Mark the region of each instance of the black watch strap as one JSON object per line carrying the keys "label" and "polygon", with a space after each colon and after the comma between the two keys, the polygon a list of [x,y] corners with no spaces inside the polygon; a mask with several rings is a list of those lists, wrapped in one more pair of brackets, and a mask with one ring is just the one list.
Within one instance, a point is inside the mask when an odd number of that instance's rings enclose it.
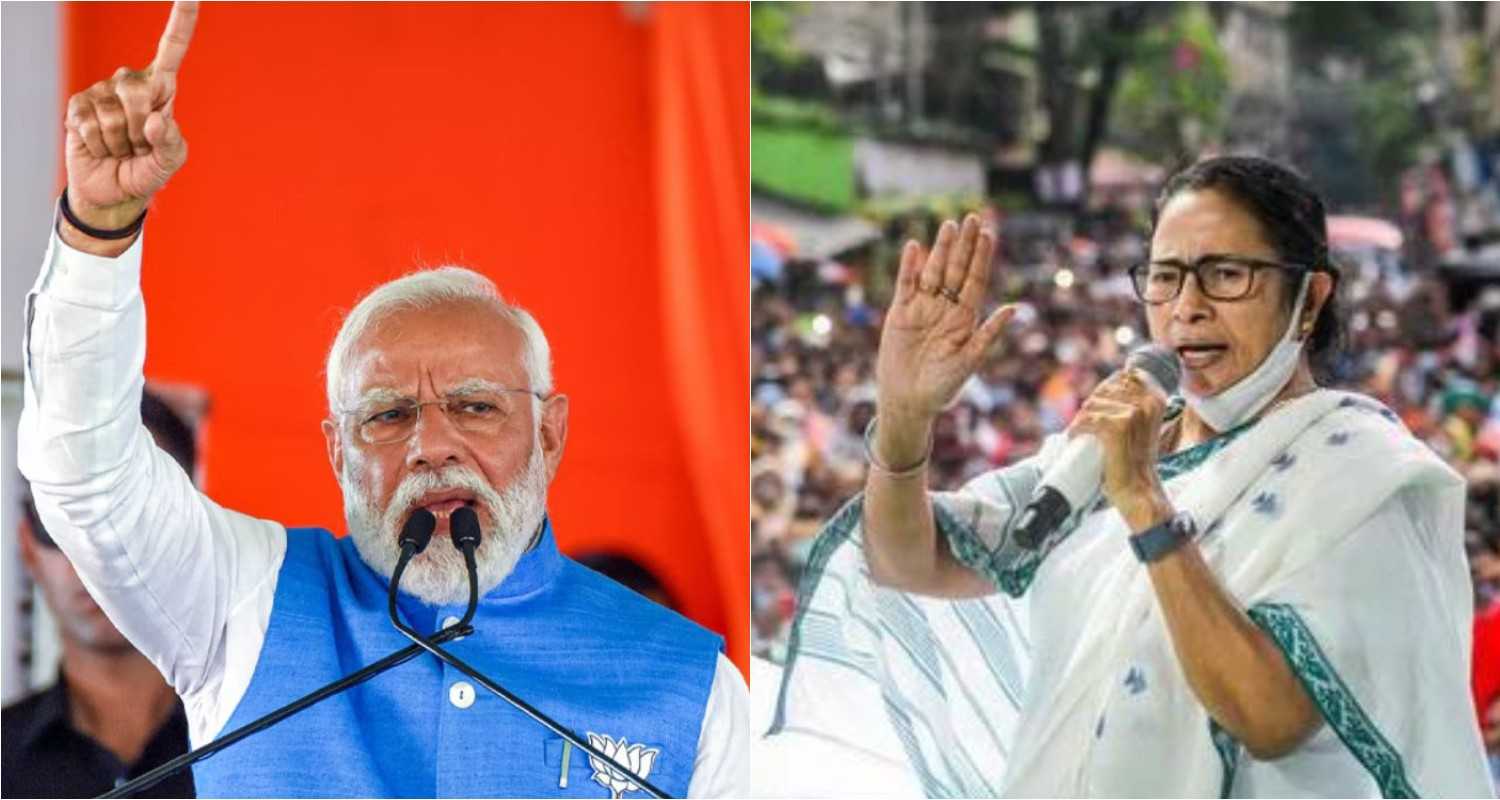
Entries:
{"label": "black watch strap", "polygon": [[1196,534],[1196,526],[1191,516],[1186,512],[1179,512],[1166,520],[1141,533],[1129,537],[1130,545],[1138,560],[1148,564],[1156,561],[1173,551]]}

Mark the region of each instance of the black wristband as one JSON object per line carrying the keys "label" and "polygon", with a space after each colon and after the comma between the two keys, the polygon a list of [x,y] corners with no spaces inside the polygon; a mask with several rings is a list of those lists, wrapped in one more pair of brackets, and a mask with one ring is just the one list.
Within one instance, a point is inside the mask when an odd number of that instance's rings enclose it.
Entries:
{"label": "black wristband", "polygon": [[1164,521],[1143,532],[1129,536],[1130,547],[1140,562],[1150,564],[1162,558],[1196,536],[1196,525],[1192,517],[1186,512],[1178,512]]}
{"label": "black wristband", "polygon": [[59,204],[62,216],[75,228],[84,234],[92,238],[104,240],[117,240],[129,238],[139,232],[143,226],[146,213],[144,209],[136,220],[123,228],[111,230],[100,229],[89,226],[78,218],[73,212],[68,203],[67,188],[63,189]]}

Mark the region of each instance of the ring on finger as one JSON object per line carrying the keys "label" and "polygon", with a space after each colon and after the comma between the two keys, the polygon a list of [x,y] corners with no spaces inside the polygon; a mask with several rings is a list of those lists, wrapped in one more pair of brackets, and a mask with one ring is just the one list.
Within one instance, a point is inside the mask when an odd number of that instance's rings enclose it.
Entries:
{"label": "ring on finger", "polygon": [[938,294],[954,304],[958,304],[960,301],[959,293],[954,289],[950,287],[939,289]]}

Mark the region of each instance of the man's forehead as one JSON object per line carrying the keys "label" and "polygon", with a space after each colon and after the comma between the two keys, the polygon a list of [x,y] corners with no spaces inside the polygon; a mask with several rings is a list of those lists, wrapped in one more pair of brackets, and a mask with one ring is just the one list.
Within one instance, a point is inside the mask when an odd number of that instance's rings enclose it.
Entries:
{"label": "man's forehead", "polygon": [[451,305],[398,312],[375,323],[350,349],[348,387],[358,394],[384,387],[406,393],[414,392],[420,387],[445,392],[487,384],[519,388],[529,387],[524,357],[524,339],[516,326],[490,309]]}
{"label": "man's forehead", "polygon": [[[518,387],[506,382],[472,376],[460,378],[451,382],[439,381],[435,390],[442,395],[460,395],[501,392]],[[417,393],[412,387],[402,385],[399,381],[385,382],[376,380],[369,382],[356,392],[356,399],[362,402],[392,400],[409,398]]]}
{"label": "man's forehead", "polygon": [[357,355],[349,376],[349,386],[356,394],[364,394],[377,389],[386,389],[403,394],[414,394],[421,388],[444,393],[498,387],[529,388],[525,367],[518,358],[508,364],[505,360],[478,358],[464,359],[461,352],[447,352],[429,359],[411,359],[395,357],[388,353],[374,350]]}

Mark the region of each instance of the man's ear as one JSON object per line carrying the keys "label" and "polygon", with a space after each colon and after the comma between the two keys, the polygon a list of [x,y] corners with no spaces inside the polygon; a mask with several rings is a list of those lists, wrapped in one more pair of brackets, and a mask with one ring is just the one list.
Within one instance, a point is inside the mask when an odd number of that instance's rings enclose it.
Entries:
{"label": "man's ear", "polygon": [[547,478],[549,484],[557,474],[565,447],[568,427],[569,400],[566,395],[556,394],[542,401],[539,435],[547,471]]}
{"label": "man's ear", "polygon": [[336,481],[341,481],[343,473],[343,449],[341,441],[341,430],[337,422],[331,419],[325,419],[321,426],[325,441],[330,464],[334,472]]}

